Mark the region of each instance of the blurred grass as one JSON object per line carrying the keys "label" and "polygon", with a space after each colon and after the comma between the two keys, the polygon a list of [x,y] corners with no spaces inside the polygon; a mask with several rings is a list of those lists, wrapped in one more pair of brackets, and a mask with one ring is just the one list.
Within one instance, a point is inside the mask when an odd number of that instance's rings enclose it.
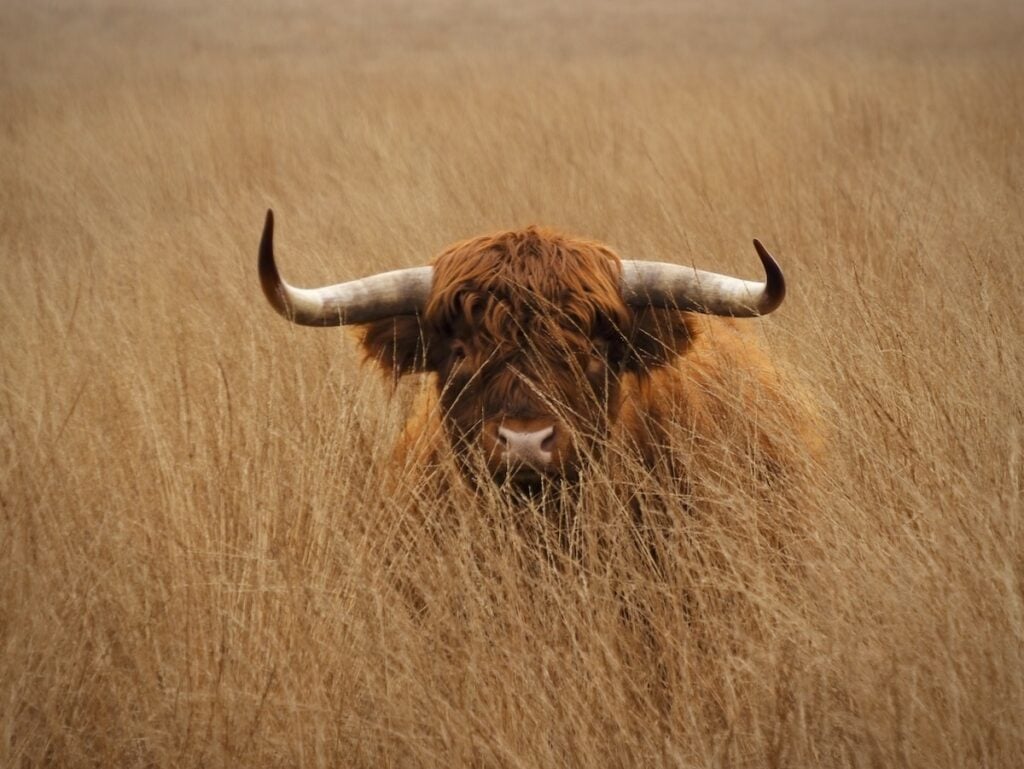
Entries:
{"label": "blurred grass", "polygon": [[[645,3],[627,14],[616,5],[354,4],[107,5],[10,3],[0,11],[0,219],[2,384],[0,462],[0,765],[685,766],[1015,766],[1024,752],[1021,427],[1024,104],[1020,11],[1010,4],[884,4],[715,6]],[[675,493],[626,462],[592,468],[580,495],[551,503],[573,524],[569,550],[541,511],[456,486],[447,499],[415,499],[416,488],[382,495],[402,472],[390,465],[389,447],[419,382],[392,392],[359,358],[347,333],[290,327],[266,308],[253,273],[259,225],[268,205],[278,213],[282,268],[295,283],[312,285],[425,261],[451,240],[535,221],[607,241],[624,255],[666,259],[754,277],[750,237],[761,237],[781,260],[793,288],[782,311],[757,327],[766,345],[819,401],[832,435],[830,460],[798,495],[766,493],[747,472],[707,478],[700,497],[662,533],[670,556],[654,569],[632,545],[628,497],[640,495],[653,512]],[[428,608],[415,614],[393,587],[414,583]]]}

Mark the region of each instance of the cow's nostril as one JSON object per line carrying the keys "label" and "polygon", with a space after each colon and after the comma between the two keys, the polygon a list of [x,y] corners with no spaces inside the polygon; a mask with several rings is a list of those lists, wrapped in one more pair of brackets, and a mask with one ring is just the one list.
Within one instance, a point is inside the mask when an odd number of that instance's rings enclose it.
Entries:
{"label": "cow's nostril", "polygon": [[551,452],[555,445],[555,428],[551,426],[550,433],[543,440],[541,443],[541,450],[547,452]]}
{"label": "cow's nostril", "polygon": [[499,429],[497,437],[498,445],[506,449],[508,445],[508,438],[503,430]]}

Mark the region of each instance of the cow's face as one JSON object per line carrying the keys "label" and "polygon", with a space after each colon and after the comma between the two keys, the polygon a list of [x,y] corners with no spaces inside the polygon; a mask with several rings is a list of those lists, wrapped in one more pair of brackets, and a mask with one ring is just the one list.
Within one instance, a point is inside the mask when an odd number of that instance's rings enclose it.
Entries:
{"label": "cow's face", "polygon": [[492,334],[460,323],[441,339],[443,347],[437,367],[440,406],[449,436],[462,455],[480,453],[494,479],[533,483],[542,476],[573,476],[581,452],[595,446],[618,411],[623,345],[611,332],[611,328],[595,329],[573,319],[538,313],[514,314],[504,302],[490,298],[496,305],[489,310],[500,315],[508,331],[507,338],[495,339]]}
{"label": "cow's face", "polygon": [[667,364],[684,351],[693,335],[684,312],[630,308],[619,294],[619,259],[604,246],[531,228],[460,243],[443,253],[435,263],[433,287],[422,318],[403,316],[366,324],[362,343],[368,355],[396,375],[418,371],[434,372],[443,422],[453,448],[462,460],[482,459],[495,481],[532,485],[544,478],[573,478],[582,458],[595,452],[620,411],[622,378],[628,374],[644,376],[651,368]]}

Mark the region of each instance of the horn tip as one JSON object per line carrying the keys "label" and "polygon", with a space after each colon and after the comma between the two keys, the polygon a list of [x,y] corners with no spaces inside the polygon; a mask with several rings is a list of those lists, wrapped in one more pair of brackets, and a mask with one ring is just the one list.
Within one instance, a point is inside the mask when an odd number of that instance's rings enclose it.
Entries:
{"label": "horn tip", "polygon": [[274,220],[272,210],[268,209],[260,242],[259,253],[259,270],[261,275],[267,273],[276,275],[276,267],[274,262],[273,243]]}
{"label": "horn tip", "polygon": [[759,308],[759,314],[767,314],[775,310],[782,302],[786,295],[786,282],[781,268],[773,256],[764,246],[759,239],[754,238],[753,244],[766,272],[765,299],[763,307]]}
{"label": "horn tip", "polygon": [[272,210],[268,208],[259,247],[258,270],[261,286],[266,297],[273,307],[280,313],[284,313],[287,307],[287,303],[282,296],[282,282],[275,261],[273,245],[274,221]]}

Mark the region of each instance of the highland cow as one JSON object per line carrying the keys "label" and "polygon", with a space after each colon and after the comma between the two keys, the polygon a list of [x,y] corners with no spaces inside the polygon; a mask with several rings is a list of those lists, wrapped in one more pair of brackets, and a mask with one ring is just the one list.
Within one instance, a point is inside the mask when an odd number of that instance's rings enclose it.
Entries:
{"label": "highland cow", "polygon": [[607,246],[533,227],[470,239],[448,247],[428,266],[395,271],[316,289],[295,289],[280,278],[273,254],[273,214],[268,211],[260,247],[259,272],[264,293],[275,309],[294,323],[316,326],[356,325],[366,356],[395,377],[419,373],[434,376],[435,384],[408,421],[395,453],[406,462],[429,462],[453,453],[469,481],[489,480],[519,488],[575,478],[583,462],[597,454],[613,432],[626,439],[644,463],[654,467],[671,438],[668,425],[683,425],[692,438],[716,440],[730,413],[741,413],[759,426],[753,444],[771,473],[785,468],[792,445],[813,440],[809,419],[800,413],[775,367],[734,319],[769,314],[782,303],[787,288],[780,267],[758,240],[753,242],[767,276],[763,284],[674,264],[623,260]]}

